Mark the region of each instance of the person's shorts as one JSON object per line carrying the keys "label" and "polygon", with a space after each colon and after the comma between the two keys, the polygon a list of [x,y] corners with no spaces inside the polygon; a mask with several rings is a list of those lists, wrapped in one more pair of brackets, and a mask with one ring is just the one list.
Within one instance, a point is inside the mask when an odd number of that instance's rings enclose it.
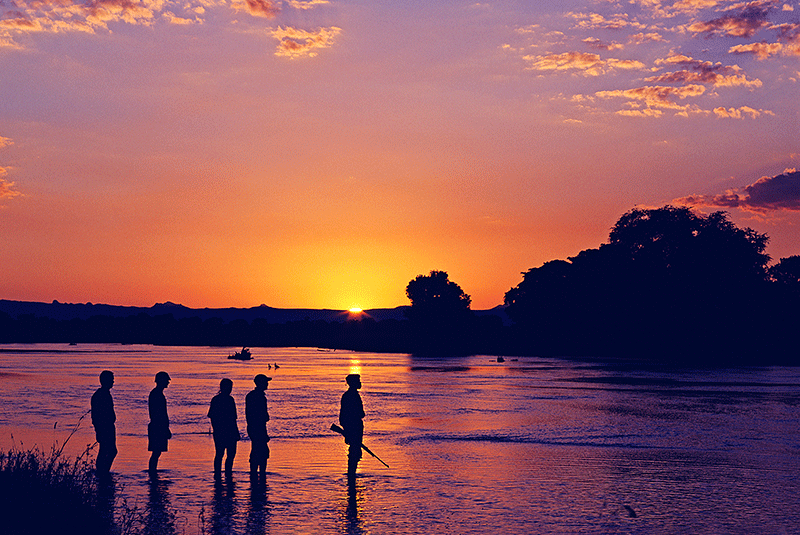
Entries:
{"label": "person's shorts", "polygon": [[155,452],[161,452],[168,451],[168,441],[171,436],[171,434],[168,428],[162,428],[151,425],[153,424],[148,424],[148,451]]}

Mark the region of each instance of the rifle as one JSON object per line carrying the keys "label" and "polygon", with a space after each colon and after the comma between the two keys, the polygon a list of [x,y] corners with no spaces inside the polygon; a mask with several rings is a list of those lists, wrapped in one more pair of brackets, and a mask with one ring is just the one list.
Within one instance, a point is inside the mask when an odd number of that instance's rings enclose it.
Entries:
{"label": "rifle", "polygon": [[[365,445],[362,442],[361,447],[362,449],[375,458],[388,468],[390,466],[382,460],[375,454]],[[344,436],[344,430],[339,426],[335,424],[332,424],[330,429],[333,431],[338,433]]]}

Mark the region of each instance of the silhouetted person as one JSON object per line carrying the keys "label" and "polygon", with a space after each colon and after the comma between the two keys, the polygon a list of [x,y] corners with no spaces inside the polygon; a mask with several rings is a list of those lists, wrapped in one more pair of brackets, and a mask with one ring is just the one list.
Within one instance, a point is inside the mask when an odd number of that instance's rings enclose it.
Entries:
{"label": "silhouetted person", "polygon": [[339,421],[344,431],[345,443],[349,445],[348,458],[348,478],[354,478],[358,463],[361,458],[361,448],[364,428],[363,423],[364,414],[363,404],[358,391],[362,386],[359,374],[350,374],[345,378],[349,388],[342,396],[339,417]]}
{"label": "silhouetted person", "polygon": [[233,383],[230,379],[225,378],[220,381],[220,392],[212,398],[207,416],[211,419],[215,447],[214,470],[215,476],[219,476],[221,471],[222,459],[227,450],[225,466],[226,474],[231,474],[237,447],[237,442],[241,439],[237,423],[237,413],[235,401],[231,395]]}
{"label": "silhouetted person", "polygon": [[269,438],[266,427],[269,417],[265,392],[271,378],[259,373],[254,378],[255,388],[246,395],[246,412],[247,432],[251,440],[250,467],[250,475],[256,475],[259,471],[265,476],[267,461],[270,453],[268,445]]}
{"label": "silhouetted person", "polygon": [[100,386],[92,396],[91,401],[91,411],[92,423],[95,429],[96,437],[99,447],[96,463],[96,470],[98,475],[108,474],[114,459],[117,455],[115,423],[116,417],[112,398],[110,391],[114,383],[113,371],[105,370],[99,374]]}
{"label": "silhouetted person", "polygon": [[156,474],[158,461],[162,452],[167,451],[168,447],[168,441],[172,436],[169,426],[166,401],[163,391],[167,388],[170,381],[170,377],[165,371],[161,371],[156,374],[155,379],[156,387],[149,393],[148,403],[150,422],[148,426],[148,451],[152,451],[149,463],[149,470],[152,476]]}

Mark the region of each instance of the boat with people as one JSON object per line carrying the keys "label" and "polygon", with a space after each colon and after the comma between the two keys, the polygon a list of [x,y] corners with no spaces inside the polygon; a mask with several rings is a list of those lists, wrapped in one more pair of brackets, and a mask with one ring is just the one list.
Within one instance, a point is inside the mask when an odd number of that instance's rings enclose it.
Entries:
{"label": "boat with people", "polygon": [[238,351],[233,354],[228,356],[228,359],[239,360],[250,360],[253,358],[251,354],[250,349],[244,346],[241,351]]}

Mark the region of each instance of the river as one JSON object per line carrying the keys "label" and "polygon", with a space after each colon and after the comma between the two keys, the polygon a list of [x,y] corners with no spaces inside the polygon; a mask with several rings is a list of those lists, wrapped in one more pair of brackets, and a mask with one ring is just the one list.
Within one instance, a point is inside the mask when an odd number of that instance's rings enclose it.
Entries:
{"label": "river", "polygon": [[[352,534],[703,533],[793,533],[800,525],[800,368],[673,369],[530,357],[508,358],[502,363],[487,355],[445,360],[418,360],[407,355],[318,350],[314,348],[252,348],[253,361],[227,360],[235,348],[104,345],[0,345],[0,450],[61,445],[78,424],[65,450],[75,456],[95,441],[90,419],[84,416],[103,369],[113,370],[119,454],[112,467],[116,500],[141,513],[149,533],[185,534],[286,533]],[[232,478],[215,483],[212,472],[213,444],[206,410],[224,377],[233,379],[242,436]],[[361,373],[366,420],[365,444],[391,467],[387,468],[365,453],[354,487],[346,485],[346,445],[332,431],[347,373]],[[266,485],[251,484],[248,475],[249,444],[244,431],[244,397],[258,372],[273,377],[268,390],[271,448]],[[160,461],[158,483],[151,483],[147,474],[147,396],[160,369],[168,372],[173,380],[165,392],[174,436]]]}

